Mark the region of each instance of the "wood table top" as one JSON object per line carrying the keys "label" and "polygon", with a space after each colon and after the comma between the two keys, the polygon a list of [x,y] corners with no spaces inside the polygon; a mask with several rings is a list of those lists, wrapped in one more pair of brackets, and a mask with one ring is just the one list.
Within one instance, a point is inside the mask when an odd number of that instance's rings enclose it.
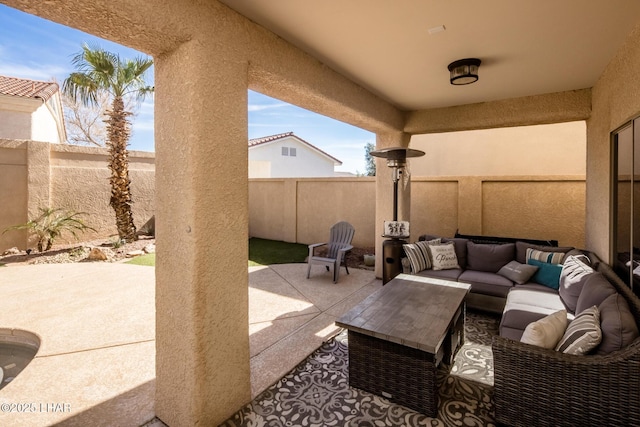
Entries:
{"label": "wood table top", "polygon": [[356,332],[435,354],[443,341],[454,316],[462,304],[471,287],[469,284],[439,279],[404,274],[400,274],[375,293],[365,299],[336,321],[337,325]]}

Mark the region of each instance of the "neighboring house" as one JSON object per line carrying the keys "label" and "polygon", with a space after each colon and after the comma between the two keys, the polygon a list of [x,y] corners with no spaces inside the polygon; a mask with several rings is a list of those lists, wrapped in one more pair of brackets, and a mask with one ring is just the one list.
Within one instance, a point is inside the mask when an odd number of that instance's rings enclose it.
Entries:
{"label": "neighboring house", "polygon": [[57,143],[66,142],[66,135],[60,89],[58,83],[0,76],[0,139],[30,140]]}
{"label": "neighboring house", "polygon": [[272,178],[295,177],[335,177],[334,166],[340,166],[342,162],[290,132],[249,140],[249,178]]}

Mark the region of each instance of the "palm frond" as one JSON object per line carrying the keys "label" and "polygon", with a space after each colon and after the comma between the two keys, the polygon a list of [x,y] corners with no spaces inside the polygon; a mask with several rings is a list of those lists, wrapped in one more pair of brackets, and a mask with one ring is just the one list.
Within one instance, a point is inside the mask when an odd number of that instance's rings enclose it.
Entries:
{"label": "palm frond", "polygon": [[48,208],[40,208],[41,213],[38,217],[27,222],[27,223],[9,227],[2,232],[4,233],[10,230],[20,230],[24,229],[28,230],[38,238],[38,248],[40,252],[48,250],[56,239],[66,232],[71,233],[77,240],[78,236],[78,232],[84,232],[88,230],[96,231],[93,227],[87,226],[79,216],[88,215],[84,212],[72,212],[61,209]]}
{"label": "palm frond", "polygon": [[147,85],[144,78],[146,73],[153,64],[153,59],[143,56],[132,59],[122,60],[118,55],[107,51],[97,46],[90,46],[84,43],[80,52],[73,56],[71,61],[76,71],[63,81],[63,91],[74,100],[78,100],[87,105],[96,105],[99,92],[107,92],[113,97],[126,97],[130,96],[137,102],[143,101],[147,95],[153,91],[153,87]]}

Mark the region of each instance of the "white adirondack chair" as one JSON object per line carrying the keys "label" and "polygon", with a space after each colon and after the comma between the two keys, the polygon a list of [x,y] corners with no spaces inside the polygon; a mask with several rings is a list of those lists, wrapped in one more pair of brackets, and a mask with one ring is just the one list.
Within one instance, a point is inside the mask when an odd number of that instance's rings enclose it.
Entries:
{"label": "white adirondack chair", "polygon": [[[351,244],[355,231],[352,225],[344,221],[335,224],[331,227],[329,241],[325,243],[320,243],[309,245],[308,268],[307,275],[307,279],[310,279],[311,265],[316,264],[325,265],[328,272],[333,267],[333,280],[336,284],[339,276],[340,266],[344,261],[346,252],[354,248]],[[315,249],[327,245],[327,253],[325,257],[315,256]],[[348,275],[349,273],[348,268],[345,261],[344,265]]]}

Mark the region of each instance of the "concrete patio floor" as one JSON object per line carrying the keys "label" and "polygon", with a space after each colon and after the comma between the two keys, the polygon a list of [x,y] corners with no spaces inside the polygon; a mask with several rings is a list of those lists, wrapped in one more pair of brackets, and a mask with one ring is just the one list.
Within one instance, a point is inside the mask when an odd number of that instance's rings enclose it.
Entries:
{"label": "concrete patio floor", "polygon": [[[154,418],[155,366],[155,274],[154,268],[117,263],[74,263],[0,267],[0,328],[24,329],[39,335],[41,346],[34,360],[10,383],[0,391],[0,425],[23,426],[63,425],[68,426],[140,426]],[[332,275],[320,267],[313,267],[311,280],[306,279],[306,263],[249,268],[249,316],[252,398],[276,381],[339,330],[334,323],[335,319],[361,300],[382,286],[371,271],[351,269],[351,275],[342,274],[338,284],[333,284]],[[17,412],[17,404],[28,404],[33,412]],[[4,404],[14,405],[13,411],[7,412]]]}

